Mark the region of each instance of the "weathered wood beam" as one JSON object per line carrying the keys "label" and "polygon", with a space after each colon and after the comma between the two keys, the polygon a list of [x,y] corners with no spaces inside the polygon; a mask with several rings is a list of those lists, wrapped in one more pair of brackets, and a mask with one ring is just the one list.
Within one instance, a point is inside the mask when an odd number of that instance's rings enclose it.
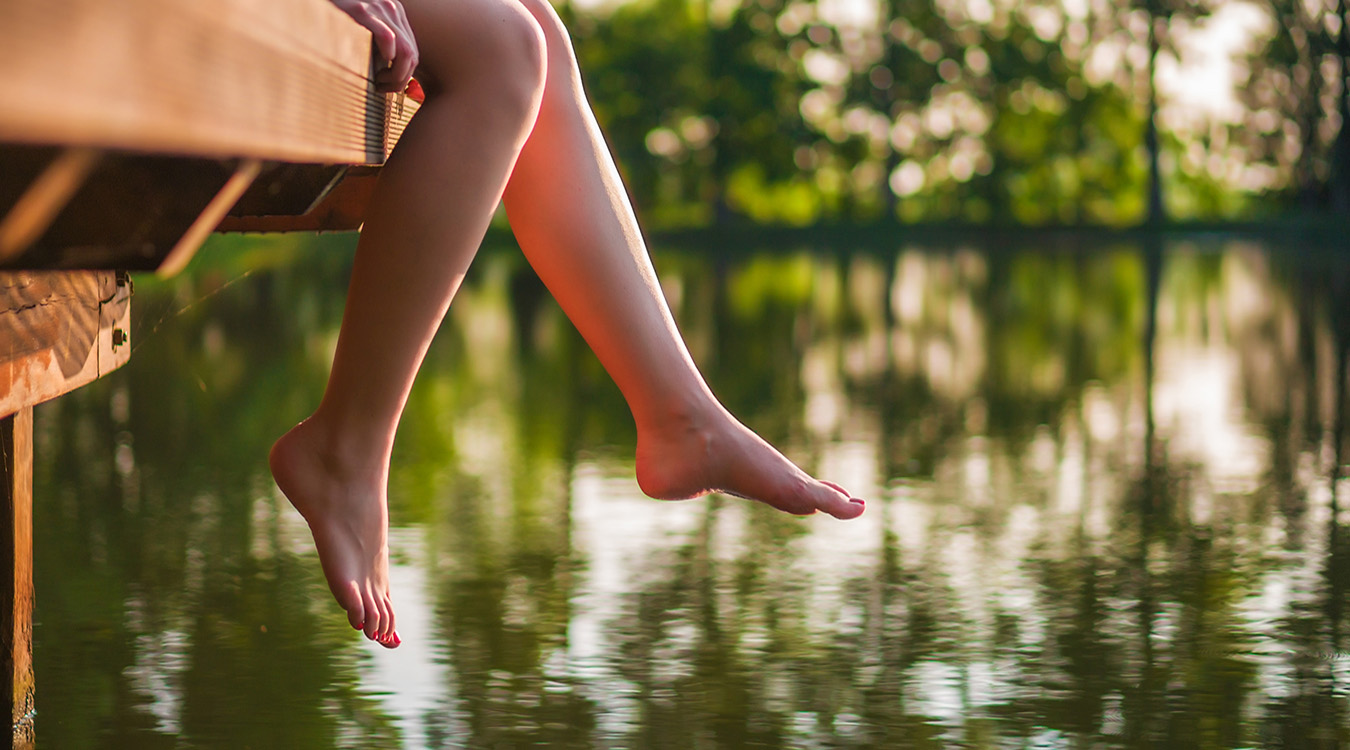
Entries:
{"label": "weathered wood beam", "polygon": [[[239,165],[268,164],[264,172],[291,167],[271,177],[266,192],[249,193],[247,214],[280,229],[351,229],[360,226],[369,185],[355,182],[336,192],[338,200],[315,206],[344,167],[382,165],[420,104],[408,95],[376,93],[372,82],[370,34],[326,0],[118,0],[6,0],[0,3],[0,182],[0,267],[154,270],[176,249],[175,266],[229,210],[225,200],[243,181]],[[293,203],[316,180],[324,181],[300,209]]]}
{"label": "weathered wood beam", "polygon": [[58,272],[54,271],[0,272],[0,415],[7,415],[65,393],[119,368],[130,357],[130,281],[113,271]]}
{"label": "weathered wood beam", "polygon": [[417,106],[403,95],[375,93],[371,80],[371,35],[327,0],[204,0],[197,2],[163,0],[5,0],[0,11],[0,142],[77,145],[168,154],[315,163],[380,164]]}
{"label": "weathered wood beam", "polygon": [[11,707],[11,748],[28,750],[34,746],[35,691],[32,652],[34,590],[32,572],[32,407],[26,407],[0,420],[0,561],[0,635],[0,693]]}
{"label": "weathered wood beam", "polygon": [[0,217],[0,264],[11,260],[23,252],[46,231],[52,221],[84,182],[99,159],[99,151],[86,147],[72,147],[60,152],[17,200],[8,213]]}

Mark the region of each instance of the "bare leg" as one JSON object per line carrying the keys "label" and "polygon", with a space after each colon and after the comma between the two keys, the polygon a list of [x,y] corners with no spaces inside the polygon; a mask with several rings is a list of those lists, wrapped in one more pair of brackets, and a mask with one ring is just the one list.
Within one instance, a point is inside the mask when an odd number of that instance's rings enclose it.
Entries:
{"label": "bare leg", "polygon": [[666,307],[616,171],[584,99],[570,44],[552,9],[534,0],[404,0],[419,43],[428,98],[385,169],[359,244],[343,324],[328,388],[316,413],[282,437],[273,448],[271,466],[278,485],[309,523],[330,587],[353,625],[387,646],[399,643],[388,589],[386,484],[394,436],[412,381],[504,191],[515,229],[530,260],[625,393],[638,425],[638,481],[649,495],[674,499],[720,490],[758,499],[789,512],[807,514],[822,510],[843,519],[860,515],[863,506],[836,486],[815,481],[729,415],[711,394],[686,351]]}
{"label": "bare leg", "polygon": [[623,392],[638,425],[637,478],[645,493],[663,499],[687,498],[716,490],[762,501],[787,512],[807,515],[821,510],[842,519],[862,514],[864,505],[837,486],[811,478],[729,414],[713,396],[688,353],[662,295],[625,190],[587,102],[567,32],[546,0],[519,0],[540,23],[547,41],[547,80],[538,119],[518,161],[504,196],[512,227],[528,259]]}
{"label": "bare leg", "polygon": [[422,48],[422,68],[428,97],[384,169],[358,247],[334,363],[324,398],[315,414],[282,437],[273,448],[270,464],[279,487],[310,525],[330,588],[353,626],[389,647],[398,644],[388,583],[386,486],[394,435],[417,369],[478,247],[536,115],[544,78],[544,42],[536,22],[511,0],[423,0],[406,8]]}

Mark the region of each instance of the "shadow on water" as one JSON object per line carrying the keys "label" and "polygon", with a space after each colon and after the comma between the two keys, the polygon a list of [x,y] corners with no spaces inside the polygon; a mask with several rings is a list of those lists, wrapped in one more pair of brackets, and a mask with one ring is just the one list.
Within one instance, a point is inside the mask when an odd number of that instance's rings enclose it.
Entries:
{"label": "shadow on water", "polygon": [[391,481],[393,573],[405,646],[394,653],[367,646],[335,614],[302,524],[272,487],[263,461],[271,440],[318,400],[336,332],[350,248],[291,249],[292,261],[233,283],[248,261],[223,259],[173,283],[140,285],[131,366],[37,412],[37,655],[40,738],[51,747],[557,747],[561,748],[1336,747],[1350,740],[1344,703],[1350,672],[1344,627],[1350,548],[1343,520],[1350,258],[1246,240],[1127,237],[1086,252],[951,246],[736,254],[673,252],[658,255],[664,285],[695,357],[730,408],[804,465],[869,497],[869,513],[854,523],[789,518],[724,497],[674,504],[643,500],[632,479],[633,428],[617,390],[516,253],[488,252],[475,267],[430,354],[401,429]]}

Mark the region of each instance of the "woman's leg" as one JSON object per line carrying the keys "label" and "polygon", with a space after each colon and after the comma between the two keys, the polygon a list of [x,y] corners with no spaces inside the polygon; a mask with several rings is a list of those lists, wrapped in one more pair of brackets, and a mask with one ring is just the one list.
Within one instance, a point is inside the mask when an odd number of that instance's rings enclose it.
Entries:
{"label": "woman's leg", "polygon": [[637,476],[641,488],[651,496],[666,499],[688,498],[710,491],[722,491],[762,501],[790,513],[809,514],[820,510],[843,519],[861,515],[864,506],[839,488],[813,479],[732,417],[713,396],[685,348],[661,292],[625,190],[588,103],[567,32],[547,0],[520,0],[542,27],[547,43],[547,80],[538,118],[507,186],[505,201],[512,228],[531,264],[619,386],[634,415],[638,429]]}
{"label": "woman's leg", "polygon": [[793,513],[827,512],[844,519],[863,511],[839,488],[812,479],[730,416],[710,393],[686,351],[665,305],[621,183],[584,98],[569,41],[552,9],[533,0],[404,0],[409,19],[418,38],[428,99],[412,122],[381,177],[358,248],[346,310],[328,388],[316,413],[277,441],[270,460],[277,484],[310,524],[329,585],[353,626],[385,644],[397,645],[388,588],[386,484],[394,434],[416,371],[505,189],[512,223],[529,259],[624,392],[639,426],[638,479],[644,490],[655,497],[678,499],[716,489],[754,498]]}
{"label": "woman's leg", "polygon": [[405,5],[419,42],[427,98],[383,170],[359,243],[332,371],[322,402],[315,414],[278,440],[270,461],[277,484],[310,525],[329,586],[353,625],[386,645],[398,645],[388,587],[386,484],[395,432],[417,369],[482,239],[519,152],[535,120],[544,81],[544,41],[536,21],[512,0],[416,0]]}

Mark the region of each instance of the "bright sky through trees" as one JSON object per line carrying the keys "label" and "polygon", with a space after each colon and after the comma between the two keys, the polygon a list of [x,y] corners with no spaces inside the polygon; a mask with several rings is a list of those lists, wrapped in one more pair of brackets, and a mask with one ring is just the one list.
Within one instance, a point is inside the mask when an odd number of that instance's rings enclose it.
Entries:
{"label": "bright sky through trees", "polygon": [[807,224],[825,219],[1092,224],[1124,227],[1146,219],[1243,219],[1291,208],[1315,210],[1350,202],[1350,138],[1342,137],[1344,76],[1337,0],[631,0],[574,0],[568,11],[593,103],[628,174],[637,202],[656,225],[701,225],[739,216],[757,222]]}

